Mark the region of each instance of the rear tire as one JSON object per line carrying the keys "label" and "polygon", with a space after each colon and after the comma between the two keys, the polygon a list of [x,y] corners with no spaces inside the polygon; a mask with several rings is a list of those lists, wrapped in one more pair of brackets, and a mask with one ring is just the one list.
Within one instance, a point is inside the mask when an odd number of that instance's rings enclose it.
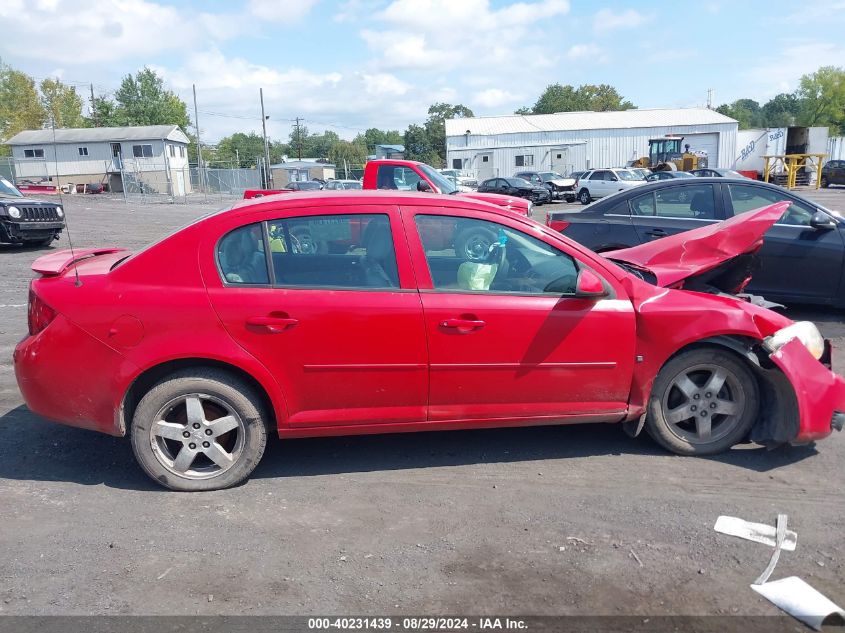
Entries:
{"label": "rear tire", "polygon": [[646,428],[654,440],[669,451],[683,455],[708,455],[722,452],[739,443],[747,436],[759,414],[759,391],[756,379],[743,361],[729,351],[711,347],[690,349],[677,355],[664,365],[654,383],[647,411]]}
{"label": "rear tire", "polygon": [[224,489],[238,484],[247,479],[259,462],[265,450],[267,435],[264,410],[260,399],[251,386],[230,373],[215,369],[194,369],[177,372],[163,379],[143,396],[134,413],[131,429],[131,444],[137,461],[147,475],[165,487],[181,491],[203,491]]}
{"label": "rear tire", "polygon": [[585,188],[580,191],[578,198],[582,205],[589,205],[592,199],[588,190]]}

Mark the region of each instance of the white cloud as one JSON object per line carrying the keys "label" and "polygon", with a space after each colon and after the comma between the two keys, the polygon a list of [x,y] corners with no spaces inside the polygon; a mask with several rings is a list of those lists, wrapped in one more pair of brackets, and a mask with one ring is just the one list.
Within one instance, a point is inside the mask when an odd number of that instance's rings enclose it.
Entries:
{"label": "white cloud", "polygon": [[801,75],[814,73],[821,64],[820,60],[838,60],[845,59],[845,45],[839,43],[792,39],[779,41],[771,50],[778,50],[778,54],[765,57],[765,62],[752,66],[742,74],[745,82],[736,87],[735,94],[718,98],[720,102],[726,102],[753,94],[758,95],[762,99],[768,99],[781,92],[790,92],[797,89]]}
{"label": "white cloud", "polygon": [[249,0],[247,7],[249,12],[254,16],[262,20],[270,22],[289,23],[296,23],[308,14],[319,0],[297,0],[294,2],[280,2],[277,0]]}
{"label": "white cloud", "polygon": [[621,29],[637,28],[651,20],[651,16],[647,16],[634,9],[620,10],[614,10],[605,8],[597,12],[593,18],[593,27],[596,32],[606,32]]}
{"label": "white cloud", "polygon": [[362,31],[361,35],[372,51],[376,53],[379,66],[386,69],[424,69],[440,73],[461,67],[479,73],[479,66],[500,72],[521,67],[526,60],[531,60],[532,67],[546,67],[554,62],[548,50],[537,44],[538,31],[569,11],[569,0],[541,0],[533,2],[519,2],[500,8],[493,8],[489,0],[395,0],[375,16],[376,20],[385,25],[384,29],[369,28]]}
{"label": "white cloud", "polygon": [[224,15],[203,13],[189,15],[171,6],[145,0],[52,0],[33,3],[22,0],[1,0],[0,5],[0,22],[10,26],[3,31],[3,48],[19,58],[63,63],[94,64],[131,58],[142,59],[174,49],[191,49],[208,38],[223,39],[237,35],[245,26],[243,20]]}
{"label": "white cloud", "polygon": [[387,72],[311,72],[302,68],[273,68],[240,58],[228,58],[217,49],[190,53],[179,68],[156,67],[157,72],[190,104],[192,84],[196,84],[202,136],[212,142],[235,131],[261,131],[259,88],[263,88],[266,112],[270,116],[267,133],[274,138],[286,139],[290,129],[290,120],[297,116],[305,117],[305,124],[311,132],[329,128],[346,139],[369,127],[404,129],[409,121],[424,120],[427,105],[445,96],[454,97],[451,93],[444,94],[441,90],[415,87]]}
{"label": "white cloud", "polygon": [[606,61],[607,57],[603,50],[598,46],[594,44],[577,44],[570,47],[566,53],[566,58],[571,60],[588,59],[594,61]]}
{"label": "white cloud", "polygon": [[506,104],[513,104],[523,100],[523,96],[504,90],[496,88],[489,88],[475,94],[472,99],[472,104],[487,108],[493,108],[502,106]]}

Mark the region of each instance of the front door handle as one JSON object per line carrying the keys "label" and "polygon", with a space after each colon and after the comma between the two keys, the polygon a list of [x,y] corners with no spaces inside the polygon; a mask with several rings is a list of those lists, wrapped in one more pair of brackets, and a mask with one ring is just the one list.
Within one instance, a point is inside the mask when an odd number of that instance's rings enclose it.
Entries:
{"label": "front door handle", "polygon": [[440,327],[452,329],[456,329],[460,332],[469,332],[477,330],[485,326],[487,324],[482,320],[451,318],[450,319],[446,319],[440,322]]}
{"label": "front door handle", "polygon": [[649,231],[647,231],[646,234],[652,237],[664,237],[668,235],[666,231],[662,229],[656,228]]}
{"label": "front door handle", "polygon": [[273,334],[282,332],[297,325],[298,319],[287,317],[261,316],[248,317],[246,321],[247,326],[264,329],[266,331]]}

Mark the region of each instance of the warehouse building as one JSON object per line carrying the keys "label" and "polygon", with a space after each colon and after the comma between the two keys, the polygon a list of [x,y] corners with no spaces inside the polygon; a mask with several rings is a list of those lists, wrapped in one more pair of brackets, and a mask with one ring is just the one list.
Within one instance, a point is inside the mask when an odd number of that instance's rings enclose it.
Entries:
{"label": "warehouse building", "polygon": [[192,190],[188,169],[188,138],[177,125],[140,126],[25,130],[7,140],[14,160],[15,178],[20,182],[42,183],[48,182],[58,186],[73,184],[101,183],[108,186],[111,191],[123,191],[125,187],[142,187],[149,192],[169,192],[181,196]]}
{"label": "warehouse building", "polygon": [[447,168],[463,170],[481,180],[498,176],[509,176],[518,171],[554,171],[564,174],[593,168],[622,166],[639,157],[648,156],[648,140],[668,135],[682,135],[692,151],[707,152],[709,165],[715,167],[730,167],[736,154],[737,121],[712,110],[703,108],[680,109],[646,109],[606,112],[569,112],[546,115],[516,115],[451,119],[446,121]]}

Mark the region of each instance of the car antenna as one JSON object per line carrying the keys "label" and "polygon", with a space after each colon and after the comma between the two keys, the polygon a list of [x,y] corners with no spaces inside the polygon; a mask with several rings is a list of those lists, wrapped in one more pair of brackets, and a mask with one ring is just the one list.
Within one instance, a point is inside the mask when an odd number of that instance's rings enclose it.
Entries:
{"label": "car antenna", "polygon": [[69,217],[65,209],[62,192],[61,184],[59,180],[56,136],[55,119],[51,119],[51,123],[53,142],[54,164],[56,174],[56,178],[58,186],[57,189],[61,207],[64,213],[65,227],[65,231],[67,235],[71,253],[72,262],[75,278],[75,287],[79,287],[82,285],[77,268],[75,264],[75,255],[69,223]]}

